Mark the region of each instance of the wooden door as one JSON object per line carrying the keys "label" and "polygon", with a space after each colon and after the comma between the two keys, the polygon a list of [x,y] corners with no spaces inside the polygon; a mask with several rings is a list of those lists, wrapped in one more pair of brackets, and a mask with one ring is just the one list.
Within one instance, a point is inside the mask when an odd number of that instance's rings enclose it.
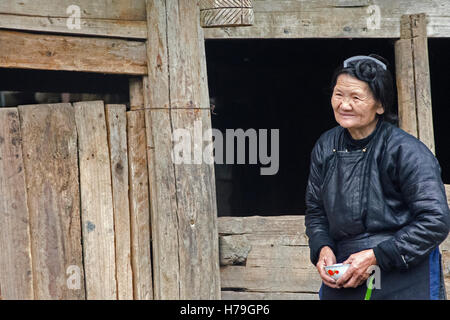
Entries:
{"label": "wooden door", "polygon": [[125,105],[106,105],[101,101],[19,106],[15,108],[0,108],[0,265],[2,272],[0,278],[1,298],[6,299],[148,299],[153,298],[150,253],[150,222],[144,117],[143,113],[127,112]]}

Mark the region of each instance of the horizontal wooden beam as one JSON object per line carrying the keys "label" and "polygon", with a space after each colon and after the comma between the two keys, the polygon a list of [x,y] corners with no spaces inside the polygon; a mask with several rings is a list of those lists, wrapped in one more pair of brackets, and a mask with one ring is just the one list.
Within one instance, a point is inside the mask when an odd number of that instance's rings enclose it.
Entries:
{"label": "horizontal wooden beam", "polygon": [[146,47],[145,42],[117,39],[66,36],[28,33],[22,32],[0,30],[0,67],[7,68],[37,69],[92,72],[115,74],[146,75],[147,71],[146,58]]}
{"label": "horizontal wooden beam", "polygon": [[99,19],[133,20],[146,21],[145,0],[122,0],[118,1],[104,0],[60,0],[56,1],[52,0],[9,0],[0,2],[0,13],[35,16],[51,17],[66,17],[70,15],[67,13],[69,6],[78,6],[81,12],[81,16],[86,18]]}
{"label": "horizontal wooden beam", "polygon": [[5,14],[0,14],[0,29],[6,29],[30,31],[38,31],[42,32],[81,35],[101,36],[125,38],[144,39],[147,37],[147,29],[145,21],[111,20],[82,18],[80,21],[80,28],[67,28],[67,18],[53,17],[47,17],[25,16]]}
{"label": "horizontal wooden beam", "polygon": [[450,4],[447,0],[419,1],[413,3],[409,0],[375,0],[371,1],[353,0],[338,1],[322,0],[313,1],[301,0],[253,0],[254,22],[252,26],[212,28],[204,28],[205,39],[221,39],[254,38],[258,39],[283,38],[400,38],[400,24],[401,16],[405,14],[425,13],[428,19],[427,30],[428,37],[450,37]]}
{"label": "horizontal wooden beam", "polygon": [[[219,237],[221,246],[220,259],[223,263],[220,269],[221,277],[222,299],[239,299],[298,298],[307,292],[309,298],[313,299],[317,298],[317,293],[320,287],[321,281],[315,267],[309,261],[309,249],[305,229],[304,216],[279,216],[267,217],[253,216],[251,217],[218,217],[218,223]],[[246,291],[249,294],[238,296],[240,291]],[[235,256],[239,259],[229,259]]]}
{"label": "horizontal wooden beam", "polygon": [[[123,0],[119,1],[101,0],[92,1],[90,0],[58,0],[55,4],[55,0],[9,0],[0,2],[0,28],[19,30],[29,30],[46,32],[115,37],[145,39],[147,35],[146,19],[145,0]],[[79,18],[79,27],[74,27],[75,18]]]}

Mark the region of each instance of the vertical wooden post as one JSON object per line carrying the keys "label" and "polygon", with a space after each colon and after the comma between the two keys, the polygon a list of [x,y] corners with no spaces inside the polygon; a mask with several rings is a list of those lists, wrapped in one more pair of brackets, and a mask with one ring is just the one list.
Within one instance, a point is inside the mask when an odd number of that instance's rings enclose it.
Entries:
{"label": "vertical wooden post", "polygon": [[[214,169],[212,159],[203,159],[203,145],[212,141],[211,135],[203,137],[202,133],[211,128],[203,32],[200,26],[199,6],[190,0],[156,0],[147,2],[148,41],[147,45],[148,63],[148,86],[143,85],[146,96],[146,117],[147,141],[152,141],[154,149],[149,154],[150,186],[155,189],[152,195],[152,232],[153,242],[155,299],[220,299],[220,281],[218,247],[217,214],[215,192]],[[192,147],[197,153],[182,156],[186,159],[190,158],[194,162],[173,163],[173,132],[178,129],[188,130]]]}
{"label": "vertical wooden post", "polygon": [[22,148],[22,139],[17,108],[0,108],[0,115],[0,291],[0,299],[24,300],[33,299],[33,279],[29,220],[29,215],[27,205],[27,192],[23,167]]}
{"label": "vertical wooden post", "polygon": [[110,164],[104,106],[103,101],[93,101],[91,102],[80,102],[74,103],[75,117],[78,132],[81,204],[81,212],[83,243],[83,251],[86,285],[86,295],[88,300],[117,300],[116,271],[114,222]]}
{"label": "vertical wooden post", "polygon": [[153,299],[152,265],[151,252],[151,227],[149,189],[149,182],[147,162],[147,147],[145,127],[145,118],[143,88],[142,77],[130,79],[130,109],[127,113],[128,147],[130,182],[130,192],[129,190],[131,225],[132,263],[134,279],[134,298],[140,300],[148,300]]}
{"label": "vertical wooden post", "polygon": [[118,300],[133,300],[133,286],[131,262],[130,217],[130,210],[128,194],[129,178],[128,180],[127,131],[126,105],[120,105],[106,104],[105,109],[111,169],[111,178],[114,219],[115,243],[116,276],[117,286],[117,296]]}
{"label": "vertical wooden post", "polygon": [[[66,104],[32,105],[19,107],[24,158],[24,170],[27,182],[28,204],[30,215],[34,285],[35,299],[85,299],[84,277],[82,259],[80,213],[79,177],[77,150],[77,134],[74,110],[70,103]],[[68,279],[73,271],[73,282],[68,283]]]}
{"label": "vertical wooden post", "polygon": [[401,19],[401,39],[397,41],[395,46],[399,112],[400,122],[400,127],[418,138],[429,147],[434,154],[435,148],[433,126],[431,95],[427,40],[426,23],[426,14],[414,14],[412,15],[404,15]]}

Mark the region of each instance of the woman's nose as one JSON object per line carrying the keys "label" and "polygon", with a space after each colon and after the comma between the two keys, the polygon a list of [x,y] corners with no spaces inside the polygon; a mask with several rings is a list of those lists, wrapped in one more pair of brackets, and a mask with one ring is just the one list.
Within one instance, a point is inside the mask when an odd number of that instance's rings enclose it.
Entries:
{"label": "woman's nose", "polygon": [[352,110],[352,107],[350,101],[347,99],[343,99],[342,103],[341,104],[341,108],[345,110]]}

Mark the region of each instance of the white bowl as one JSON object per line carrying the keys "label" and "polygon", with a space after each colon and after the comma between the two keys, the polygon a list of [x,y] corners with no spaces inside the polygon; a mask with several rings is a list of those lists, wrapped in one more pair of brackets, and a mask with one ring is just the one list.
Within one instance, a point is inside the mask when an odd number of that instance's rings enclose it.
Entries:
{"label": "white bowl", "polygon": [[326,266],[324,267],[327,274],[328,275],[334,279],[337,280],[346,272],[350,265],[351,264],[345,264],[339,263],[334,265]]}

